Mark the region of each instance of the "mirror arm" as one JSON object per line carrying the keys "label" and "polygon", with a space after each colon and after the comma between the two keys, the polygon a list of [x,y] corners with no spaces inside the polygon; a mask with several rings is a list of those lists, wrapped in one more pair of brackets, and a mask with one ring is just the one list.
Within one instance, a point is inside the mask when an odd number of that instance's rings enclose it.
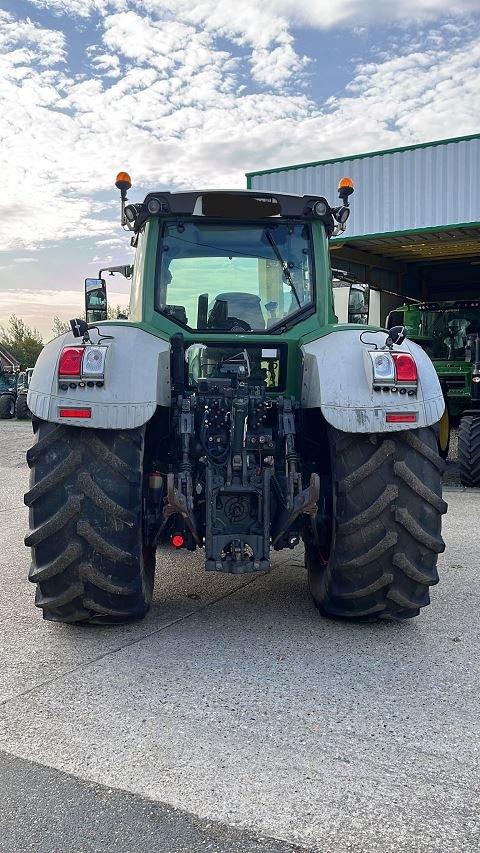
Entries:
{"label": "mirror arm", "polygon": [[117,272],[123,275],[127,279],[132,277],[133,271],[133,265],[122,265],[118,266],[103,268],[99,270],[98,277],[100,280],[102,277],[102,273],[107,272],[112,275]]}

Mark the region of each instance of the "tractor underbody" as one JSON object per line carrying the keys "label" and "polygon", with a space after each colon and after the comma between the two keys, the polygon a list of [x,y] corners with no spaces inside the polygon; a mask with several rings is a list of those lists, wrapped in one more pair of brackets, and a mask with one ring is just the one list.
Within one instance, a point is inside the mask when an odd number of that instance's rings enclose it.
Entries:
{"label": "tractor underbody", "polygon": [[[270,549],[292,548],[299,543],[304,515],[315,516],[321,483],[317,474],[310,474],[308,486],[304,487],[296,449],[295,405],[288,398],[266,399],[264,386],[240,381],[235,377],[200,379],[197,390],[188,397],[179,397],[174,412],[175,447],[180,451],[167,476],[162,505],[150,520],[150,524],[160,524],[160,536],[190,549],[205,545],[205,569],[237,574],[267,570],[270,565]],[[158,460],[158,468],[165,470],[162,460]]]}

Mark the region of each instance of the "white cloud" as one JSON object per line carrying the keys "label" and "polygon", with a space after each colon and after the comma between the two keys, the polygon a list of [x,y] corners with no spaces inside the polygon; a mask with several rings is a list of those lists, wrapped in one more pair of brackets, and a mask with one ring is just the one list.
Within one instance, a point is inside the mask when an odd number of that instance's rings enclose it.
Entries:
{"label": "white cloud", "polygon": [[[321,105],[304,88],[308,60],[296,52],[291,25],[322,27],[340,21],[360,24],[375,7],[379,15],[437,14],[447,9],[443,0],[405,0],[402,4],[339,0],[334,4],[296,0],[245,0],[240,5],[224,0],[145,0],[141,3],[63,0],[35,3],[31,4],[60,14],[96,15],[91,47],[85,52],[85,71],[71,71],[65,63],[68,46],[64,33],[0,12],[0,107],[2,116],[0,242],[4,248],[34,249],[55,240],[91,237],[101,254],[128,245],[119,232],[114,177],[119,168],[130,170],[134,181],[131,201],[152,187],[245,186],[244,171],[352,153],[475,131],[480,127],[480,105],[477,91],[480,60],[480,39],[475,31],[449,21],[416,36],[410,49],[402,35],[395,53],[357,66],[347,92]],[[464,12],[473,6],[466,0],[455,7]]]}
{"label": "white cloud", "polygon": [[0,10],[0,51],[9,51],[19,43],[27,47],[17,53],[16,64],[25,61],[34,56],[37,63],[43,66],[51,66],[64,61],[65,57],[65,37],[60,31],[41,27],[33,22],[28,18],[24,20],[15,19],[5,11]]}
{"label": "white cloud", "polygon": [[120,12],[132,9],[183,20],[227,36],[235,35],[247,43],[260,47],[267,47],[279,38],[288,27],[299,26],[326,29],[339,25],[356,27],[370,23],[418,21],[426,21],[447,15],[460,15],[478,12],[478,0],[419,0],[332,0],[242,0],[241,4],[234,0],[28,0],[32,6],[66,15],[87,18],[94,14],[105,15],[116,11]]}

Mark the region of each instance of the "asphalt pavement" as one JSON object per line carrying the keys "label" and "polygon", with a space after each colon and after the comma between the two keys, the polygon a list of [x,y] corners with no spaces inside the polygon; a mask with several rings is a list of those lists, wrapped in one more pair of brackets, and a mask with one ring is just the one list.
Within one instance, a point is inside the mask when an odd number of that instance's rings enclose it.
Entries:
{"label": "asphalt pavement", "polygon": [[0,850],[84,853],[91,851],[273,851],[296,850],[365,853],[431,852],[474,853],[480,841],[479,715],[478,711],[480,598],[478,578],[478,526],[480,491],[459,489],[455,463],[449,463],[445,495],[450,507],[443,524],[447,550],[439,559],[440,584],[432,590],[432,606],[405,624],[351,625],[320,618],[308,595],[301,549],[276,555],[272,572],[264,576],[238,578],[202,572],[200,556],[159,551],[154,605],[144,622],[122,627],[73,627],[44,622],[33,603],[33,586],[26,581],[30,556],[23,544],[28,512],[21,501],[29,479],[24,454],[32,439],[29,423],[3,420],[0,424],[0,572]]}

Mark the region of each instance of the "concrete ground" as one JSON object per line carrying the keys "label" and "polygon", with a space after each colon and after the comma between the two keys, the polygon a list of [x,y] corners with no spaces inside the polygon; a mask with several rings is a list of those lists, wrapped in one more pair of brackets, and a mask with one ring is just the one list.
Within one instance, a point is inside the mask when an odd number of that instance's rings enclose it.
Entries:
{"label": "concrete ground", "polygon": [[143,622],[125,627],[73,627],[44,622],[33,604],[33,588],[26,580],[30,556],[23,543],[28,514],[21,501],[29,477],[23,454],[31,441],[30,424],[4,420],[0,424],[0,613],[0,851],[163,851],[278,851],[295,850],[374,853],[477,852],[480,840],[479,714],[478,709],[480,600],[477,563],[480,492],[458,488],[455,463],[449,463],[445,496],[450,506],[443,525],[447,549],[438,562],[442,582],[432,590],[432,605],[408,623],[356,626],[321,619],[310,601],[300,550],[277,555],[270,575],[239,578],[202,573],[199,556],[158,554],[158,578],[152,610]]}

